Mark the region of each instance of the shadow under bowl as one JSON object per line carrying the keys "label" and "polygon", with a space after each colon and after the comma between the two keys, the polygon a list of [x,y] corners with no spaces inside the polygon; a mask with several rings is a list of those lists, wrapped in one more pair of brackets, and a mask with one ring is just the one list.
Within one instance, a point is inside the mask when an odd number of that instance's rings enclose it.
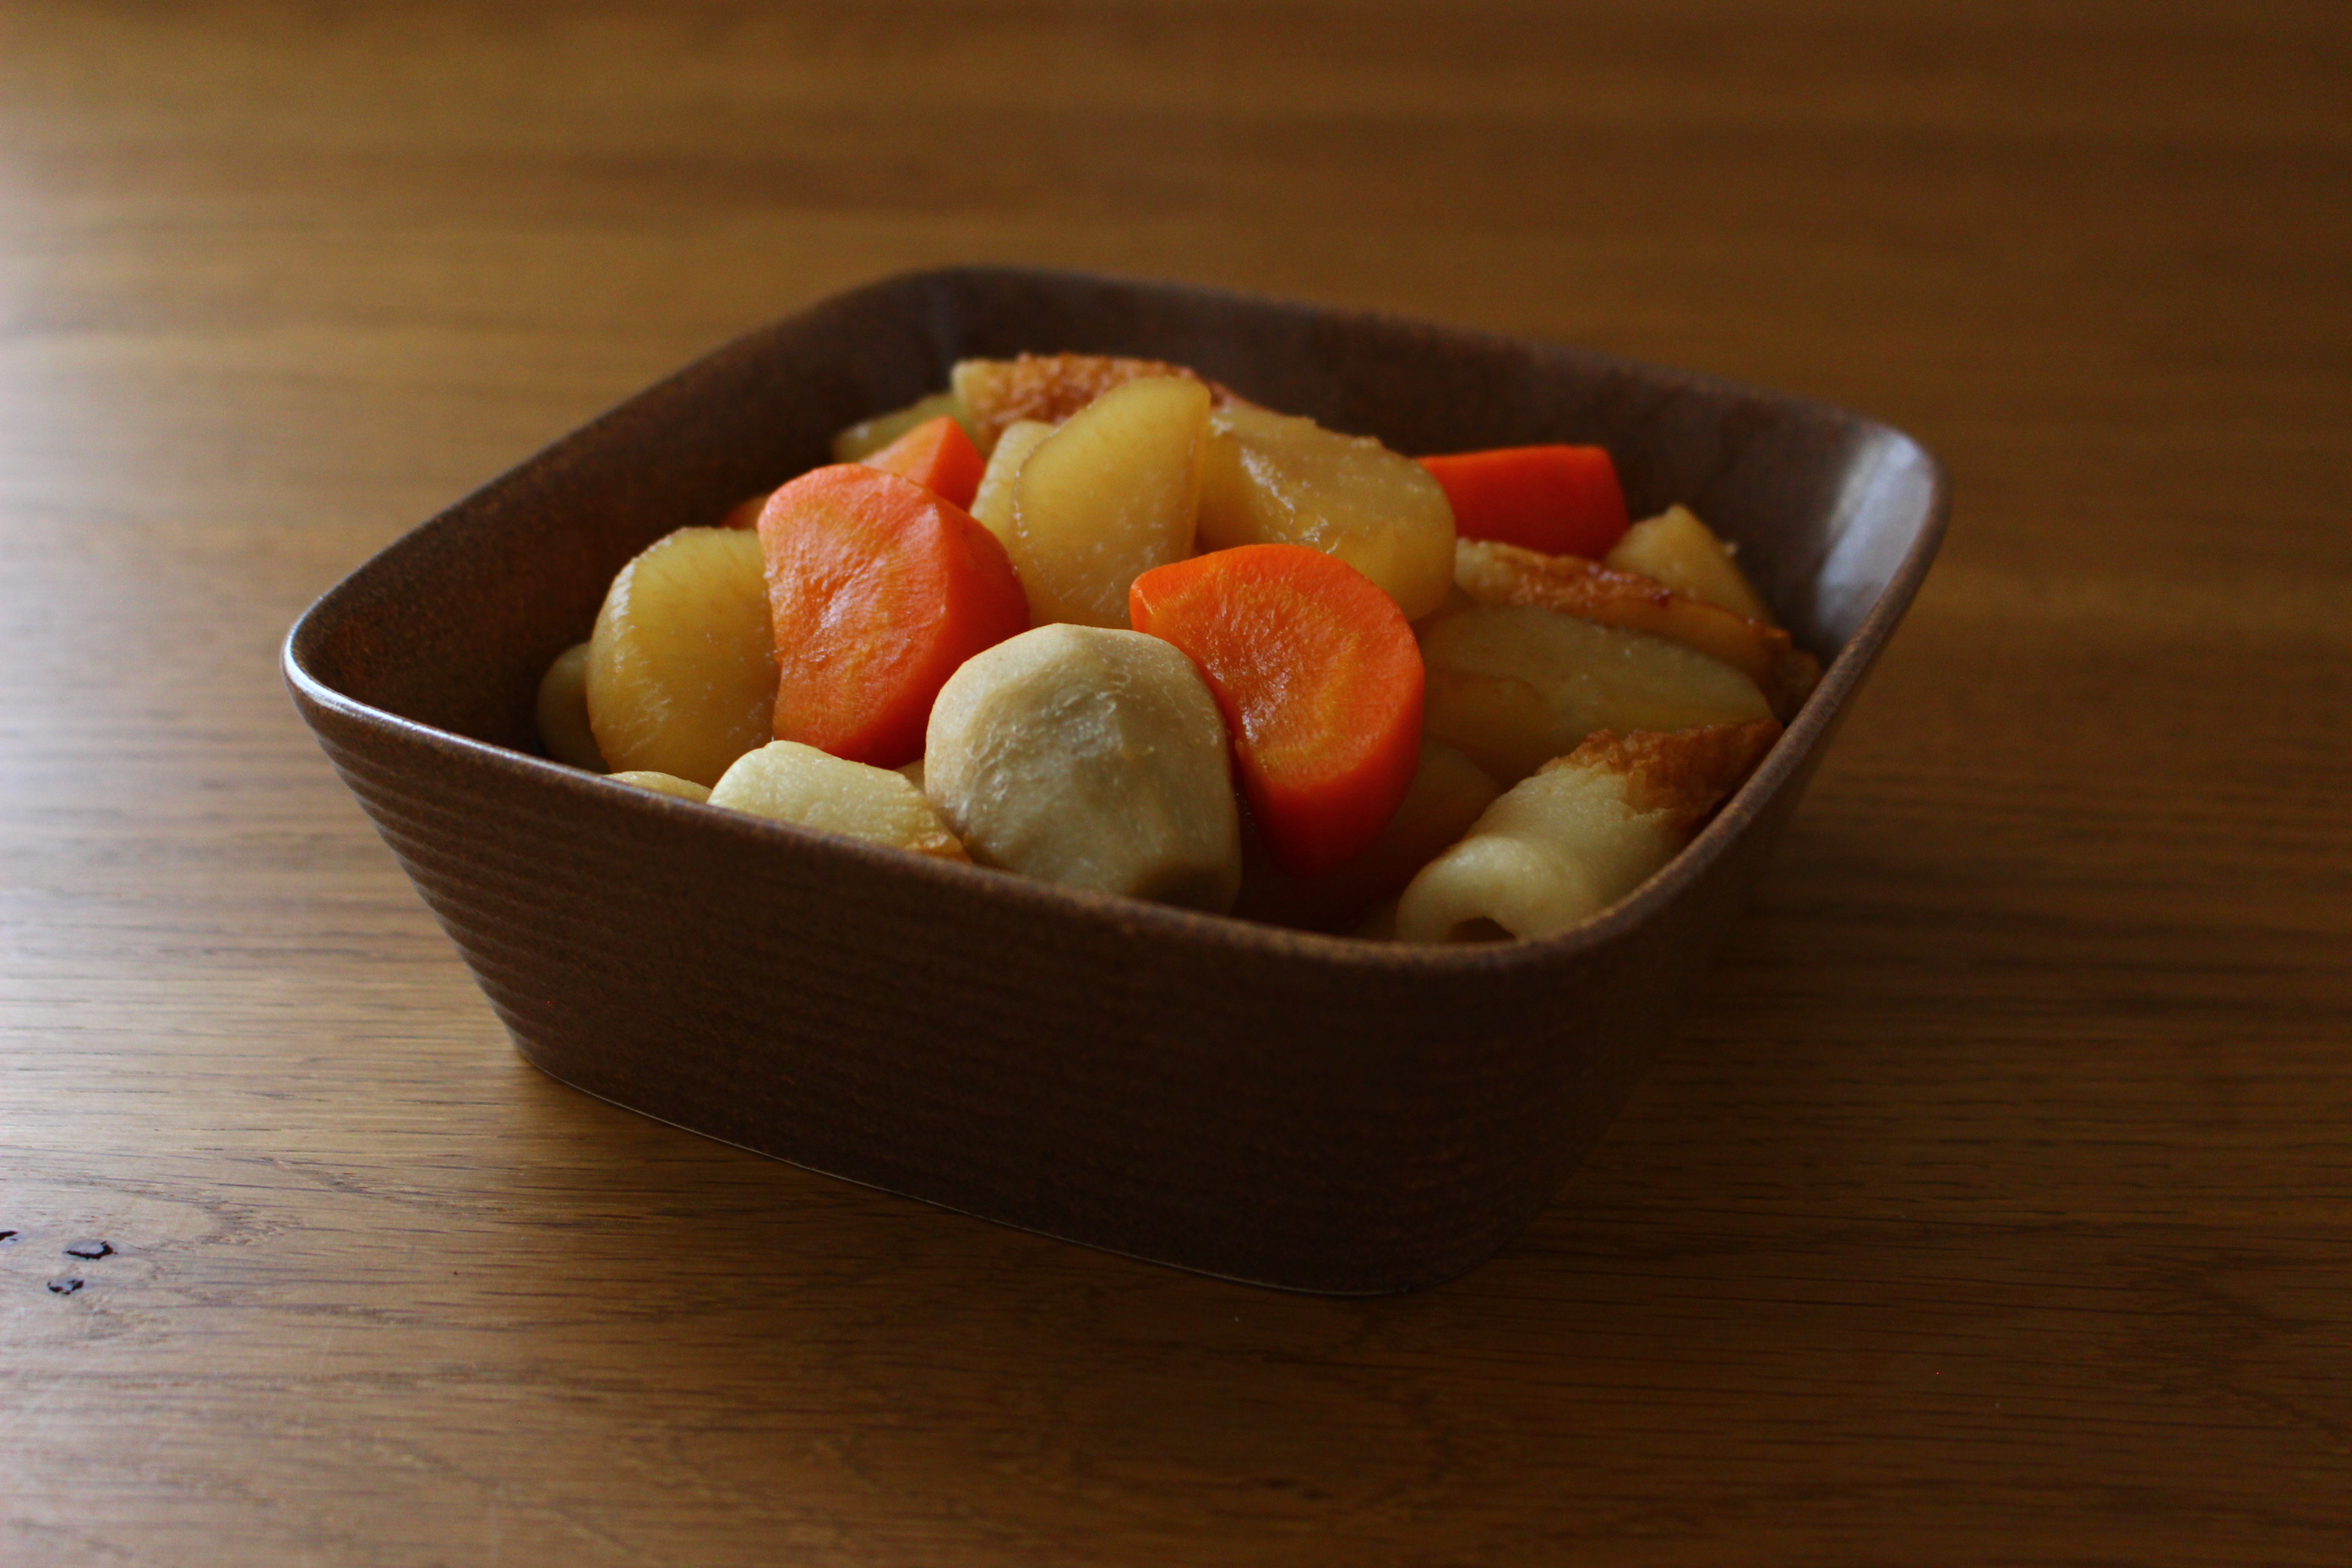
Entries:
{"label": "shadow under bowl", "polygon": [[[291,630],[283,663],[298,708],[464,957],[526,1058],[562,1081],[648,1115],[801,1165],[1024,1228],[1190,1269],[1277,1287],[1354,1295],[1413,1289],[1455,1275],[1496,1253],[1549,1201],[1601,1134],[1707,966],[1845,709],[1926,574],[1948,503],[1936,460],[1902,433],[1821,403],[1585,352],[1206,289],[1027,269],[969,267],[897,277],[835,297],[737,341],[642,394],[407,534],[320,598]],[[1637,517],[1681,500],[1725,535],[1801,642],[1830,661],[1822,682],[1756,774],[1674,863],[1601,918],[1543,941],[1427,949],[1321,936],[1129,900],[905,854],[614,784],[538,755],[533,697],[548,662],[587,635],[612,575],[649,542],[826,460],[833,431],[939,388],[957,358],[1027,351],[1131,353],[1184,363],[1264,404],[1416,454],[1567,439],[1611,448]]]}

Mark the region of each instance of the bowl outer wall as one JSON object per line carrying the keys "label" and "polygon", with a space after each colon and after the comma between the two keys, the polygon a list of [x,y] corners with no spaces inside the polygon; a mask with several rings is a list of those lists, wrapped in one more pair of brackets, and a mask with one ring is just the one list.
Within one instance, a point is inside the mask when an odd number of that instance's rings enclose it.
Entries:
{"label": "bowl outer wall", "polygon": [[[962,268],[885,279],[750,334],[641,395],[403,538],[319,601],[289,637],[285,667],[299,706],[530,1059],[561,1079],[631,1108],[794,1163],[1024,1227],[1181,1267],[1286,1288],[1362,1294],[1433,1283],[1491,1256],[1544,1205],[1601,1133],[1703,973],[1851,696],[1928,566],[1946,508],[1941,471],[1908,437],[1824,405],[1575,351],[1187,288],[1003,268]],[[1557,939],[1478,949],[1420,950],[1291,932],[938,863],[625,788],[536,757],[530,701],[545,663],[585,634],[614,571],[651,540],[822,461],[833,429],[937,388],[955,357],[1026,348],[1135,353],[1186,362],[1261,400],[1419,452],[1539,439],[1601,440],[1617,453],[1637,512],[1684,499],[1733,539],[1802,641],[1838,657],[1781,745],[1688,851],[1612,913]]]}

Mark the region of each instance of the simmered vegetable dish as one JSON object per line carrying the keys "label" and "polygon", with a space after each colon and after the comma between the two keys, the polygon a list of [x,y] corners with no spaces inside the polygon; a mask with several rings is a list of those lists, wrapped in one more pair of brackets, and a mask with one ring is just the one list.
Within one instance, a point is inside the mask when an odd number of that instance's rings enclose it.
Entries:
{"label": "simmered vegetable dish", "polygon": [[1065,353],[959,363],[947,391],[839,433],[833,463],[652,544],[614,577],[589,640],[558,657],[540,688],[538,723],[550,755],[630,784],[895,847],[1083,887],[1307,929],[1414,942],[1509,941],[1567,930],[1607,908],[1666,863],[1757,764],[1818,678],[1717,535],[1684,507],[1633,522],[1608,451],[1563,444],[1415,458],[1256,405],[1180,365]]}

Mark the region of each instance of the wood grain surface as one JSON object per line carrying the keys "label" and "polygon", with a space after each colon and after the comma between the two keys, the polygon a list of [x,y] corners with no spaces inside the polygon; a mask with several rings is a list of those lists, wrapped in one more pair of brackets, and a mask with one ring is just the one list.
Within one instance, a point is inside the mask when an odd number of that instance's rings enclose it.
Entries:
{"label": "wood grain surface", "polygon": [[[2352,23],[2339,5],[960,5],[10,4],[0,9],[0,1560],[11,1563],[2338,1563],[2352,1555]],[[520,1062],[445,941],[298,723],[276,674],[277,640],[312,596],[411,524],[703,348],[837,288],[893,269],[965,258],[1055,263],[1213,282],[1585,343],[1827,395],[1913,430],[1950,462],[1959,497],[1943,563],[1823,771],[1729,963],[1596,1156],[1517,1246],[1462,1281],[1408,1298],[1339,1302],[1244,1289],[1055,1245],[768,1163],[585,1100]]]}

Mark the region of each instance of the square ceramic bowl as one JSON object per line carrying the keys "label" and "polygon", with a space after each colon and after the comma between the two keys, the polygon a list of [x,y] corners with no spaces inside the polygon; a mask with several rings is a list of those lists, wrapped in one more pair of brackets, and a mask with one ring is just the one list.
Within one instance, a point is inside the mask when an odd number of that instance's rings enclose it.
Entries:
{"label": "square ceramic bowl", "polygon": [[[1904,434],[1819,403],[1600,355],[1336,310],[1065,273],[981,268],[900,276],[834,298],[740,339],[646,391],[406,535],[321,598],[291,631],[283,663],[297,704],[531,1062],[563,1082],[648,1115],[803,1166],[1043,1234],[1243,1281],[1331,1293],[1387,1293],[1445,1279],[1496,1253],[1540,1209],[1601,1133],[1732,922],[1840,718],[1929,567],[1947,503],[1937,463]],[[1554,440],[1605,443],[1617,457],[1636,517],[1683,500],[1726,535],[1801,642],[1829,661],[1825,679],[1759,771],[1675,862],[1603,917],[1541,942],[1427,949],[1296,932],[922,858],[631,788],[543,759],[532,721],[536,683],[557,652],[587,636],[612,574],[646,543],[825,460],[833,431],[940,387],[953,360],[1029,350],[1115,353],[1181,361],[1263,403],[1415,454]]]}

